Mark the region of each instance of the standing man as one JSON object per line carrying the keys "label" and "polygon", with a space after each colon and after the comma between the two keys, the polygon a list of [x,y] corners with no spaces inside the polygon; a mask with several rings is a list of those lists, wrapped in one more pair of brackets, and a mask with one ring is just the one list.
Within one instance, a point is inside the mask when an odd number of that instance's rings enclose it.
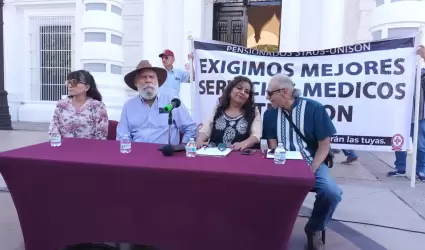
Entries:
{"label": "standing man", "polygon": [[[305,227],[305,232],[307,236],[309,250],[322,250],[324,247],[322,236],[326,226],[331,219],[338,204],[341,200],[342,192],[330,174],[330,169],[323,163],[330,151],[330,137],[336,133],[335,128],[325,108],[319,103],[313,100],[297,96],[294,92],[294,84],[288,76],[281,74],[273,76],[269,83],[267,91],[267,98],[275,109],[269,109],[264,113],[263,126],[263,138],[268,140],[269,148],[273,149],[277,147],[277,143],[281,142],[286,150],[301,152],[314,174],[316,182],[314,188],[316,195],[316,199],[311,216]],[[293,123],[303,135],[307,141],[303,141],[302,138],[292,126]],[[314,148],[306,146],[309,145]]]}
{"label": "standing man", "polygon": [[[425,69],[422,69],[421,76],[421,80],[419,112],[419,118],[418,135],[413,135],[414,127],[414,112],[416,107],[414,107],[412,116],[412,120],[410,133],[412,137],[418,136],[418,142],[417,147],[413,150],[417,150],[416,167],[416,176],[419,181],[425,182],[425,116],[424,107],[425,73]],[[387,173],[387,177],[398,176],[406,176],[406,167],[407,151],[396,151],[395,154],[396,159],[394,163],[395,167],[395,170]],[[417,52],[424,61],[425,59],[425,50],[424,46],[420,46]]]}
{"label": "standing man", "polygon": [[343,164],[350,164],[358,160],[358,157],[355,151],[354,150],[342,149],[343,154],[348,158],[346,160],[341,163]]}
{"label": "standing man", "polygon": [[189,82],[189,74],[186,70],[174,68],[173,65],[175,61],[174,53],[171,50],[167,49],[162,52],[159,56],[162,60],[163,65],[167,72],[167,78],[161,89],[165,89],[171,91],[174,95],[179,96],[180,90],[180,85],[182,82],[187,83]]}

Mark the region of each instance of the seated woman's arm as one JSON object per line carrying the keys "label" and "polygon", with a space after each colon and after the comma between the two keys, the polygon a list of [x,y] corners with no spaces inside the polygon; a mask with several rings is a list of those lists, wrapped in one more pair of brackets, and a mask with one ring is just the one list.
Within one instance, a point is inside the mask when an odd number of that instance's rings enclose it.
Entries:
{"label": "seated woman's arm", "polygon": [[209,139],[211,135],[213,124],[213,122],[214,116],[216,112],[216,107],[207,117],[203,122],[201,127],[198,133],[198,136],[196,140],[197,147],[199,148],[207,144],[207,142]]}
{"label": "seated woman's arm", "polygon": [[127,135],[131,137],[130,138],[133,142],[132,134],[131,136],[130,126],[128,121],[127,112],[127,107],[128,103],[129,102],[125,103],[122,109],[120,120],[117,127],[116,132],[116,140],[120,140],[123,136]]}
{"label": "seated woman's arm", "polygon": [[50,136],[54,130],[57,130],[60,134],[60,125],[59,118],[61,114],[59,103],[58,103],[54,111],[52,119],[49,126],[49,129],[48,132]]}
{"label": "seated woman's arm", "polygon": [[94,139],[106,140],[107,139],[108,131],[108,116],[106,107],[104,103],[100,101],[100,104],[95,113],[95,120],[96,124],[95,131],[95,137]]}
{"label": "seated woman's arm", "polygon": [[261,116],[257,108],[255,108],[255,117],[251,125],[249,138],[243,141],[238,143],[240,145],[235,149],[242,150],[252,147],[256,144],[260,142],[261,138],[262,130],[262,125]]}

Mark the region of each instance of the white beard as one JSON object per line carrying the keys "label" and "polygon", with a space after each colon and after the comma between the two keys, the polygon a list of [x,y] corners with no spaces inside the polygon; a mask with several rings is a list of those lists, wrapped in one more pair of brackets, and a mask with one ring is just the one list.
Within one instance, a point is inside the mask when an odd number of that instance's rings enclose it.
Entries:
{"label": "white beard", "polygon": [[138,90],[139,94],[143,99],[150,100],[154,99],[157,95],[158,91],[158,87],[150,89],[147,89],[149,90],[139,88]]}

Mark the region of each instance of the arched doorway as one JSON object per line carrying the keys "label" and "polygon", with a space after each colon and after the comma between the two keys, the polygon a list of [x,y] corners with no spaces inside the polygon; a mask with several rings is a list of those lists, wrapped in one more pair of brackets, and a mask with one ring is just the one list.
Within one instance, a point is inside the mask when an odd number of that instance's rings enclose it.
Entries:
{"label": "arched doorway", "polygon": [[279,37],[280,35],[280,26],[281,0],[276,1],[266,0],[214,0],[213,21],[213,40],[244,46],[253,47],[264,45],[279,46],[279,41],[275,41],[275,39],[266,39],[274,36]]}

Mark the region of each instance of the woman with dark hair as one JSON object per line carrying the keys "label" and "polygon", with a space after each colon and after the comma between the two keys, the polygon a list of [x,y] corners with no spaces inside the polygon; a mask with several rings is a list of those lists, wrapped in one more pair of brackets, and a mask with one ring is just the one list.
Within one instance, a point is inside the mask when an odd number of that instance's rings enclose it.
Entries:
{"label": "woman with dark hair", "polygon": [[92,139],[101,139],[106,140],[108,132],[108,117],[106,107],[102,101],[102,97],[97,88],[94,78],[88,71],[81,70],[68,73],[66,84],[68,88],[68,98],[58,101],[49,129],[49,134],[56,130],[64,137],[83,138]]}
{"label": "woman with dark hair", "polygon": [[242,76],[237,76],[228,84],[219,100],[219,103],[210,116],[204,122],[197,139],[197,144],[198,148],[208,144],[208,140],[216,145],[222,143],[227,147],[237,150],[243,150],[251,147],[258,143],[261,138],[262,124],[260,114],[258,110],[254,105],[254,86],[249,78]]}

